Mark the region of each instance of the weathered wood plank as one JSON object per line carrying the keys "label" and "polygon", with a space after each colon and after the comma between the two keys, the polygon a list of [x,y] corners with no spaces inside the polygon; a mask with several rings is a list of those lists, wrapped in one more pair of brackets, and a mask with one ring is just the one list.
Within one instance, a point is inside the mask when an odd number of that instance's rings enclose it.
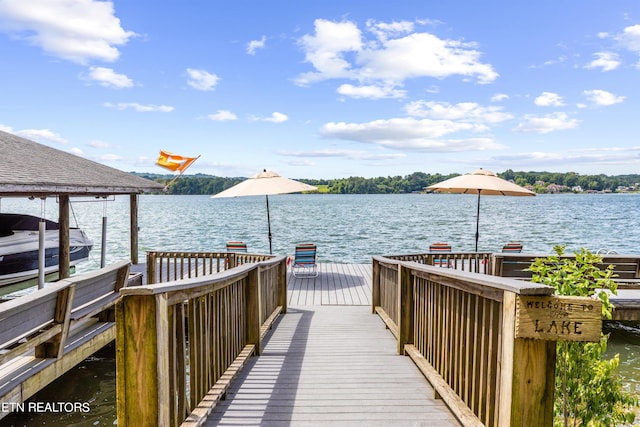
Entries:
{"label": "weathered wood plank", "polygon": [[[248,425],[284,425],[297,426],[326,424],[373,425],[419,425],[429,421],[432,425],[453,426],[460,425],[443,402],[433,398],[434,391],[410,359],[396,354],[396,342],[377,315],[372,315],[368,304],[345,306],[290,306],[287,315],[280,318],[264,344],[262,356],[252,359],[227,391],[227,399],[218,403],[205,425],[233,424]],[[347,289],[348,280],[344,280],[341,288],[354,300],[355,294]],[[346,270],[336,270],[331,274],[346,276]],[[324,276],[321,268],[319,277]]]}
{"label": "weathered wood plank", "polygon": [[297,306],[332,305],[370,305],[372,292],[371,284],[372,270],[371,264],[346,264],[318,263],[319,276],[314,278],[304,277],[295,277],[288,270],[288,301],[290,305]]}

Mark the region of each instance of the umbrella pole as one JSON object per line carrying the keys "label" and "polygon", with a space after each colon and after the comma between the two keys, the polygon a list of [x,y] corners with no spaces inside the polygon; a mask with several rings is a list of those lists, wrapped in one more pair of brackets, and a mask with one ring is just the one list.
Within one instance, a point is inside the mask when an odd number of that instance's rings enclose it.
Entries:
{"label": "umbrella pole", "polygon": [[267,216],[268,220],[268,232],[269,246],[270,254],[272,254],[272,237],[270,223],[269,203],[268,199],[268,195],[265,195],[266,199]]}
{"label": "umbrella pole", "polygon": [[475,251],[477,254],[478,250],[479,230],[479,225],[480,205],[480,195],[481,191],[479,188],[478,192],[477,211],[476,233],[475,236]]}

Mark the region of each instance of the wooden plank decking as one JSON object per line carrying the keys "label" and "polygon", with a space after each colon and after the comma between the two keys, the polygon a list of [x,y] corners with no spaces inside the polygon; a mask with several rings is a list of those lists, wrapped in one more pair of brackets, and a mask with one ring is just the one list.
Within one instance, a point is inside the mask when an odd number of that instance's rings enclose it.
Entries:
{"label": "wooden plank decking", "polygon": [[364,305],[371,306],[371,297],[372,293],[371,284],[371,264],[342,264],[318,263],[318,269],[319,273],[317,277],[295,277],[290,272],[288,278],[288,305],[293,306],[338,305]]}
{"label": "wooden plank decking", "polygon": [[315,278],[289,278],[289,308],[287,314],[280,317],[266,339],[262,355],[252,358],[227,391],[227,399],[218,403],[205,425],[315,426],[322,425],[355,426],[456,426],[460,425],[441,399],[434,399],[434,390],[409,358],[396,354],[396,341],[379,318],[371,313],[371,265],[320,264],[320,274]]}

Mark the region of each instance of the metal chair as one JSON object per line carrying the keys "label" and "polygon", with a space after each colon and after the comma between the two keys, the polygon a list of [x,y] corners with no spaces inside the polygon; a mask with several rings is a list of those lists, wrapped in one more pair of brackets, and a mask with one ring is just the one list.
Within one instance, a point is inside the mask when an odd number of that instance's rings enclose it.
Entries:
{"label": "metal chair", "polygon": [[317,248],[315,244],[311,243],[302,243],[296,245],[293,263],[291,268],[294,277],[318,277],[317,260]]}

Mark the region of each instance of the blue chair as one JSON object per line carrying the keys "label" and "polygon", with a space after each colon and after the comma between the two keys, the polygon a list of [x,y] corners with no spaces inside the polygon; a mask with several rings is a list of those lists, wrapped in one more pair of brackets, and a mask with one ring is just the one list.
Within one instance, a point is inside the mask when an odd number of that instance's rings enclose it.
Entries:
{"label": "blue chair", "polygon": [[296,245],[293,263],[291,268],[294,277],[318,277],[317,262],[317,248],[315,244],[311,243],[302,243]]}
{"label": "blue chair", "polygon": [[230,241],[226,243],[226,251],[229,252],[234,252],[247,253],[247,244],[241,241]]}

